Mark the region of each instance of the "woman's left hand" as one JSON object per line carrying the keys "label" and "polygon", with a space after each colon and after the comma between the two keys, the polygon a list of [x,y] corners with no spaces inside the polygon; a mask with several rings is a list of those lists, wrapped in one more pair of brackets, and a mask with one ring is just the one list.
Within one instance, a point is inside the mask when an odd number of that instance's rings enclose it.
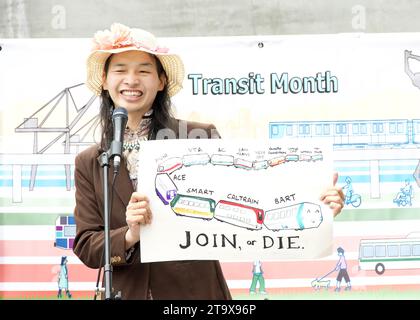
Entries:
{"label": "woman's left hand", "polygon": [[332,209],[335,218],[341,211],[344,206],[344,194],[341,187],[336,186],[336,185],[338,178],[338,173],[334,173],[333,179],[333,183],[332,187],[327,188],[320,197],[320,201],[327,205]]}

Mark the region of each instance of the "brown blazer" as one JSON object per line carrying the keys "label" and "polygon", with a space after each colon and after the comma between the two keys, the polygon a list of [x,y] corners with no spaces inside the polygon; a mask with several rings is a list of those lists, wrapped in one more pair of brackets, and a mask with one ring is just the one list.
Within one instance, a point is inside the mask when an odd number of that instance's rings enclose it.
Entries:
{"label": "brown blazer", "polygon": [[[113,273],[112,282],[115,292],[121,291],[123,299],[147,299],[149,287],[154,299],[232,299],[220,265],[218,261],[185,261],[141,263],[139,243],[136,244],[134,253],[126,261],[125,242],[125,234],[128,229],[125,219],[126,207],[133,191],[133,188],[124,159],[122,159],[119,173],[116,178],[112,206],[112,215],[110,220],[111,232],[111,263],[113,267]],[[83,263],[91,268],[99,268],[103,251],[104,240],[103,203],[102,169],[98,160],[101,152],[98,146],[92,146],[77,155],[75,162],[75,169],[76,205],[74,213],[76,224],[76,235],[73,250]],[[217,133],[213,125],[188,122],[187,133],[194,129],[204,129],[209,135],[211,130]],[[112,164],[110,168],[109,182],[111,182],[113,169]]]}

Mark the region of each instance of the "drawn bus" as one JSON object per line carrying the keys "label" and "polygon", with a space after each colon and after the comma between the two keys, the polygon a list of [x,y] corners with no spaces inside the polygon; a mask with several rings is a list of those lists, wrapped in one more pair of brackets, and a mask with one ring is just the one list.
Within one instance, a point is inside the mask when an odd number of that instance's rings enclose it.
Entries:
{"label": "drawn bus", "polygon": [[182,159],[179,157],[172,157],[165,160],[161,163],[158,166],[158,167],[157,171],[160,173],[167,173],[169,174],[176,170],[180,169],[182,166]]}
{"label": "drawn bus", "polygon": [[211,157],[211,161],[210,159],[211,164],[215,165],[219,165],[232,166],[234,162],[234,157],[231,155],[217,154],[213,154]]}
{"label": "drawn bus", "polygon": [[382,275],[387,269],[409,269],[420,268],[420,236],[412,237],[410,235],[405,238],[391,239],[364,239],[360,240],[359,253],[359,270],[374,270],[378,275]]}
{"label": "drawn bus", "polygon": [[251,170],[253,168],[253,164],[252,161],[247,160],[239,158],[235,158],[234,161],[234,166],[237,168],[241,168],[247,170]]}
{"label": "drawn bus", "polygon": [[308,202],[302,202],[302,203],[280,208],[269,210],[265,212],[264,223],[267,229],[275,231],[284,230],[300,230],[320,227],[319,226],[323,220],[321,209],[319,205]]}
{"label": "drawn bus", "polygon": [[195,196],[185,195],[181,194],[177,194],[170,204],[172,209],[177,215],[210,220],[214,217],[215,207],[216,203],[213,199]]}
{"label": "drawn bus", "polygon": [[216,206],[214,217],[216,219],[236,226],[241,227],[252,230],[261,230],[264,218],[264,210],[245,205],[233,202],[222,200],[220,200]]}
{"label": "drawn bus", "polygon": [[209,163],[210,161],[210,156],[206,153],[202,153],[204,154],[198,154],[184,155],[182,159],[182,162],[184,166],[189,167],[187,166],[198,165],[205,165]]}
{"label": "drawn bus", "polygon": [[168,205],[171,200],[176,196],[178,190],[176,186],[172,180],[167,173],[162,173],[164,174],[157,174],[155,180],[155,187],[156,193],[164,204]]}
{"label": "drawn bus", "polygon": [[76,233],[76,226],[75,221],[73,216],[60,216],[56,218],[55,231],[55,239],[54,246],[58,248],[65,249],[72,249],[73,247],[74,240]]}

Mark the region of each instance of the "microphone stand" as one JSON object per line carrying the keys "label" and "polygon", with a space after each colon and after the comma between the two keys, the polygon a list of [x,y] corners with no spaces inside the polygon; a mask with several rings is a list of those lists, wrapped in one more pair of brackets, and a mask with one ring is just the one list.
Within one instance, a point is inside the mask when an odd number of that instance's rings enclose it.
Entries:
{"label": "microphone stand", "polygon": [[110,216],[108,183],[109,165],[109,160],[114,159],[114,167],[113,184],[117,174],[118,174],[121,160],[122,152],[123,131],[126,125],[128,118],[127,109],[120,107],[114,109],[112,116],[112,120],[114,132],[114,138],[111,143],[109,150],[101,154],[100,161],[101,166],[103,169],[103,184],[104,206],[103,210],[104,220],[104,254],[105,258],[104,267],[105,296],[105,300],[121,300],[121,291],[116,294],[113,292],[112,281],[112,269],[110,254],[111,250],[110,241]]}
{"label": "microphone stand", "polygon": [[[112,146],[111,149],[106,152],[102,152],[100,159],[100,164],[103,169],[103,184],[104,206],[103,210],[104,218],[105,248],[104,278],[105,286],[105,300],[121,300],[121,292],[114,294],[112,286],[112,267],[110,259],[110,222],[109,201],[108,197],[109,193],[108,188],[109,160],[116,154],[112,152]],[[118,172],[114,171],[114,175]]]}

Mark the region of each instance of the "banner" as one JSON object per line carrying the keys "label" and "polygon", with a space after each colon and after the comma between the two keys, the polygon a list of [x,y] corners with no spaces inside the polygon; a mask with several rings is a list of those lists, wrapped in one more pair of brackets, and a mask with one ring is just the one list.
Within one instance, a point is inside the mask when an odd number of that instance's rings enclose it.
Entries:
{"label": "banner", "polygon": [[[186,73],[182,91],[173,98],[173,110],[179,119],[213,123],[224,139],[250,138],[294,141],[297,145],[308,142],[315,138],[333,145],[334,170],[339,174],[338,184],[346,194],[345,208],[334,221],[333,254],[324,258],[305,261],[270,261],[258,256],[247,262],[223,262],[222,268],[234,297],[247,298],[264,277],[264,291],[274,299],[288,296],[310,298],[322,287],[327,298],[331,295],[339,273],[336,266],[344,255],[352,293],[359,292],[362,298],[382,297],[411,299],[417,297],[420,286],[420,233],[419,199],[420,177],[420,112],[420,44],[418,32],[393,34],[357,34],[276,36],[168,38],[161,41],[184,59]],[[23,39],[0,41],[0,122],[0,297],[55,297],[63,254],[67,256],[69,286],[74,298],[90,295],[94,288],[97,272],[84,266],[71,251],[74,235],[74,158],[77,153],[98,140],[98,100],[85,86],[85,61],[90,49],[90,39]]]}

